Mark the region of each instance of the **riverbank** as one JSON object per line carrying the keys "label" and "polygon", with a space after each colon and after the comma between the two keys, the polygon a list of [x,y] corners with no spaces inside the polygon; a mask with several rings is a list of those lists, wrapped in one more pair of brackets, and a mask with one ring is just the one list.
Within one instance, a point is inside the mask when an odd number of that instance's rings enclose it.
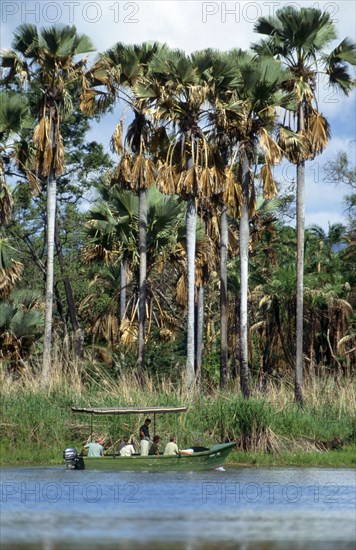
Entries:
{"label": "riverbank", "polygon": [[[305,468],[315,467],[330,468],[356,468],[356,445],[351,445],[341,450],[317,453],[309,452],[292,453],[285,452],[280,454],[246,453],[235,451],[230,456],[225,467],[253,467],[260,468],[264,467]],[[22,460],[18,454],[15,459],[11,452],[0,444],[0,450],[1,454],[0,467],[4,468],[9,467],[36,467],[63,466],[62,453],[62,449],[53,449],[56,453],[56,457],[46,459],[42,453],[38,456],[33,456],[31,460]],[[53,457],[53,453],[49,455]]]}
{"label": "riverbank", "polygon": [[227,462],[227,466],[284,467],[314,467],[337,468],[356,468],[356,443],[338,450],[332,451],[310,452],[298,452],[266,453],[250,453],[234,452]]}
{"label": "riverbank", "polygon": [[[356,467],[356,433],[355,392],[351,379],[338,382],[331,378],[309,380],[305,386],[305,407],[302,409],[293,403],[292,384],[271,382],[265,394],[254,390],[252,398],[247,401],[242,397],[237,384],[224,392],[206,389],[187,394],[182,383],[174,385],[170,380],[159,381],[149,377],[142,383],[131,376],[115,381],[106,376],[84,382],[75,370],[62,379],[58,378],[47,392],[40,389],[38,381],[33,378],[14,380],[5,377],[2,384],[0,437],[1,465],[43,465],[60,464],[63,448],[73,446],[80,450],[91,432],[90,421],[87,415],[72,415],[70,406],[131,406],[188,405],[188,414],[158,416],[156,428],[164,443],[172,432],[177,433],[181,446],[204,445],[226,440],[237,441],[237,449],[232,455],[229,463],[234,465],[273,466],[305,466]],[[135,415],[121,417],[99,417],[93,426],[94,433],[104,435],[114,443],[127,434],[136,434],[142,418]]]}
{"label": "riverbank", "polygon": [[[302,467],[349,468],[356,468],[356,445],[353,444],[336,451],[312,452],[297,452],[265,453],[257,452],[251,453],[235,451],[231,454],[226,464],[227,467]],[[13,451],[0,444],[0,450],[1,456],[0,467],[35,467],[56,466],[63,465],[62,454],[62,449],[54,448],[51,452],[41,453],[34,456],[22,459],[22,453],[13,455]]]}

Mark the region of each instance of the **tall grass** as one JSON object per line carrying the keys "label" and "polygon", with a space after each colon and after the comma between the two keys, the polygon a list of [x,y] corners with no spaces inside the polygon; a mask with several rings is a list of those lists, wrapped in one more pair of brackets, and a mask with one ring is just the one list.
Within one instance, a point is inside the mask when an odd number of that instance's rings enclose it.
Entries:
{"label": "tall grass", "polygon": [[[51,384],[46,392],[40,389],[39,376],[29,370],[16,379],[9,375],[2,373],[1,426],[1,452],[3,463],[60,463],[62,449],[68,446],[81,447],[90,434],[89,418],[85,415],[71,414],[71,406],[107,406],[112,405],[129,406],[188,405],[188,413],[184,415],[157,415],[156,430],[164,441],[173,433],[178,433],[180,446],[205,444],[227,440],[237,440],[238,454],[234,455],[241,462],[255,462],[257,454],[264,463],[277,463],[283,456],[296,457],[301,453],[309,452],[310,456],[318,456],[323,452],[354,444],[356,434],[355,391],[350,379],[338,383],[330,378],[308,380],[305,389],[306,408],[301,409],[293,403],[293,386],[291,381],[269,383],[266,393],[262,393],[255,387],[251,400],[245,400],[242,396],[237,382],[233,382],[225,392],[206,387],[188,394],[184,382],[147,376],[142,382],[133,375],[123,374],[118,378],[93,367],[90,373],[79,364],[75,363],[65,366],[58,360],[53,366]],[[137,432],[143,418],[131,415],[126,417],[99,417],[93,428],[97,432],[108,434],[114,441],[123,435]]]}

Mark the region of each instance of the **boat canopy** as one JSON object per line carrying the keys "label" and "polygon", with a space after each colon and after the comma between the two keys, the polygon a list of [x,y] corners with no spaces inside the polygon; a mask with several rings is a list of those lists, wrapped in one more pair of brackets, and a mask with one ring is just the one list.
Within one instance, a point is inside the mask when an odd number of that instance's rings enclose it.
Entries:
{"label": "boat canopy", "polygon": [[85,413],[101,415],[117,415],[140,414],[153,414],[176,413],[187,412],[187,407],[144,407],[119,407],[113,406],[111,407],[89,407],[91,408],[83,407],[71,407],[72,413]]}

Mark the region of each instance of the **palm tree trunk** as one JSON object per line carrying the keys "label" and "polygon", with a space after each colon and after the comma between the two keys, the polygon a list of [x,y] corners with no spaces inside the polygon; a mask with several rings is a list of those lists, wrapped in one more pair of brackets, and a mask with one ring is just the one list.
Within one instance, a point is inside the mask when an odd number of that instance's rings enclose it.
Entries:
{"label": "palm tree trunk", "polygon": [[315,353],[315,343],[316,323],[316,319],[315,319],[313,307],[311,307],[310,316],[310,332],[309,357],[310,363],[309,368],[310,376],[314,378],[315,372],[314,373]]}
{"label": "palm tree trunk", "polygon": [[124,256],[120,264],[120,319],[121,323],[124,320],[126,311],[126,307],[127,285],[127,261],[126,256]]}
{"label": "palm tree trunk", "polygon": [[84,337],[83,332],[80,328],[77,316],[71,283],[66,271],[60,239],[58,217],[56,214],[55,223],[55,246],[58,260],[63,281],[66,297],[69,315],[74,333],[74,350],[76,357],[83,357],[83,351]]}
{"label": "palm tree trunk", "polygon": [[[302,406],[303,402],[303,311],[304,283],[304,237],[305,215],[305,161],[300,161],[297,165],[297,195],[296,200],[297,218],[296,222],[297,236],[297,260],[296,264],[297,278],[296,301],[296,354],[295,377],[295,401]],[[300,105],[298,115],[298,131],[304,130],[303,107],[304,106]]]}
{"label": "palm tree trunk", "polygon": [[54,273],[54,243],[55,229],[56,207],[56,179],[52,169],[47,182],[47,251],[46,274],[46,289],[45,312],[45,324],[44,343],[43,358],[42,381],[42,386],[46,388],[49,384],[50,380],[51,360],[52,334],[53,297]]}
{"label": "palm tree trunk", "polygon": [[139,318],[139,328],[138,351],[138,368],[141,375],[145,371],[145,331],[146,309],[146,287],[147,265],[147,191],[144,189],[140,189],[139,194],[139,243],[140,259],[139,282],[139,310],[138,314]]}
{"label": "palm tree trunk", "polygon": [[195,354],[194,349],[194,327],[195,293],[195,260],[196,238],[196,206],[194,197],[190,196],[187,203],[186,220],[186,236],[187,258],[188,297],[187,333],[187,354],[186,371],[188,388],[191,388],[194,384],[195,373],[194,372],[194,358]]}
{"label": "palm tree trunk", "polygon": [[250,396],[249,381],[248,354],[248,272],[249,250],[249,226],[248,205],[250,177],[250,169],[246,153],[243,151],[241,155],[241,175],[242,191],[243,195],[239,228],[239,237],[240,245],[239,249],[240,259],[240,380],[242,393],[246,399]]}
{"label": "palm tree trunk", "polygon": [[239,374],[240,354],[240,340],[239,336],[240,318],[240,305],[239,296],[236,296],[234,300],[233,309],[234,320],[232,340],[232,354],[231,375],[233,379],[237,379]]}
{"label": "palm tree trunk", "polygon": [[196,327],[196,354],[195,375],[196,383],[200,384],[201,379],[202,359],[203,338],[204,318],[204,286],[203,284],[198,287],[197,295],[197,304]]}
{"label": "palm tree trunk", "polygon": [[227,268],[228,246],[228,231],[227,206],[223,204],[220,217],[220,387],[222,388],[226,387],[227,377],[228,347],[227,334],[227,313],[228,309],[227,304]]}

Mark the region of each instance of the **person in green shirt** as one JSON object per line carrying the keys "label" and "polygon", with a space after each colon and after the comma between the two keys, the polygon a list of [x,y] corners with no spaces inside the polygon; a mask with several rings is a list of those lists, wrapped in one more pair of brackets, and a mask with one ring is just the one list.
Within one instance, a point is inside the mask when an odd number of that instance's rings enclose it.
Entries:
{"label": "person in green shirt", "polygon": [[88,449],[88,452],[87,456],[90,457],[102,457],[104,454],[104,449],[102,443],[101,445],[102,441],[100,438],[96,438],[94,442],[90,442],[83,447]]}
{"label": "person in green shirt", "polygon": [[159,449],[160,445],[160,437],[157,435],[155,435],[153,439],[153,442],[149,450],[149,455],[159,455],[160,453]]}

